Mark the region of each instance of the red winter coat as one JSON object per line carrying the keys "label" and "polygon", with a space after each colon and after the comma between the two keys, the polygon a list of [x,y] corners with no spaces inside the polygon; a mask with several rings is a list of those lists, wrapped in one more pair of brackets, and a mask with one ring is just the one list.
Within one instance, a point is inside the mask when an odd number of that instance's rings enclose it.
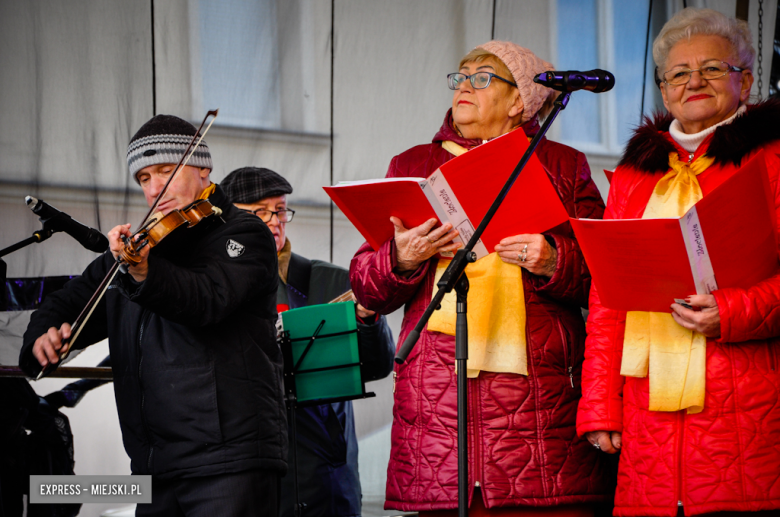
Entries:
{"label": "red winter coat", "polygon": [[[483,372],[475,379],[469,379],[469,487],[480,486],[487,507],[527,505],[544,506],[609,499],[610,493],[603,463],[589,443],[575,435],[575,415],[580,392],[580,376],[584,345],[584,324],[580,309],[586,302],[591,278],[568,223],[548,234],[559,254],[554,276],[548,280],[523,271],[527,316],[528,376]],[[396,367],[395,403],[385,508],[407,511],[457,508],[457,414],[454,340],[452,336],[425,330],[405,364]],[[365,243],[352,260],[350,272],[353,289],[360,304],[385,315],[405,305],[405,313],[399,343],[403,342],[420,317],[432,297],[436,260],[427,261],[408,279],[395,274],[395,246],[392,238],[375,251]],[[604,204],[592,180],[585,156],[571,148],[542,139],[536,152],[571,216],[601,218]],[[449,113],[432,144],[417,146],[392,159],[387,177],[410,176],[427,177],[452,156],[439,143],[447,139],[469,148],[481,142],[460,138],[451,128]],[[535,120],[526,124],[526,134],[534,134],[540,129]]]}
{"label": "red winter coat", "polygon": [[[648,411],[648,378],[625,378],[619,375],[626,314],[602,307],[596,287],[591,290],[582,398],[577,421],[578,434],[599,430],[623,431],[615,514],[621,516],[675,516],[680,500],[687,515],[721,511],[754,511],[780,508],[780,375],[778,368],[780,349],[780,274],[747,289],[722,289],[714,292],[721,319],[721,339],[707,341],[706,393],[703,413]],[[729,125],[719,127],[696,151],[694,159],[706,151],[716,162],[697,177],[705,196],[729,177],[760,148],[764,148],[775,205],[780,213],[780,188],[777,181],[780,170],[780,103],[766,103],[752,107]],[[689,154],[677,146],[668,135],[670,116],[646,122],[629,144],[626,155],[613,176],[605,219],[640,218],[656,183],[668,171],[668,153],[675,149],[682,160],[689,162]],[[740,236],[734,235],[734,260],[738,267],[741,252]]]}

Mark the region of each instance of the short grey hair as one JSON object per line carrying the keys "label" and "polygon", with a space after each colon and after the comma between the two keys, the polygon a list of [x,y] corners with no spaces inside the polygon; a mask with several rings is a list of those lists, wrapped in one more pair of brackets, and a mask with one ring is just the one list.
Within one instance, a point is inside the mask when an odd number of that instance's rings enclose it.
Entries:
{"label": "short grey hair", "polygon": [[653,44],[653,58],[660,74],[663,70],[671,48],[681,40],[690,38],[695,35],[708,35],[719,36],[729,41],[737,59],[737,63],[729,63],[735,66],[752,70],[756,54],[753,44],[752,35],[747,22],[729,17],[717,11],[710,9],[685,8],[679,12],[664,25]]}

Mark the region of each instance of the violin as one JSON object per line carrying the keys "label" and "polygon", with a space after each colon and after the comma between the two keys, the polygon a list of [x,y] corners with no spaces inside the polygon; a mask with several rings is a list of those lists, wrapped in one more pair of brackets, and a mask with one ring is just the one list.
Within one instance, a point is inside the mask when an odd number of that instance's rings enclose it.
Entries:
{"label": "violin", "polygon": [[[212,110],[207,113],[171,175],[152,204],[140,228],[131,236],[124,240],[125,246],[113,265],[71,327],[71,336],[62,340],[62,346],[58,355],[59,359],[58,363],[51,363],[42,369],[36,380],[48,374],[66,358],[83,328],[118,272],[129,266],[137,265],[141,262],[140,250],[147,246],[154,246],[175,229],[185,224],[189,227],[194,226],[206,217],[221,215],[223,211],[206,200],[197,200],[183,209],[176,209],[165,215],[155,211],[163,197],[178,174],[186,165],[216,118],[219,110]],[[209,117],[213,117],[206,129],[200,133]]]}
{"label": "violin", "polygon": [[125,246],[120,253],[118,260],[130,266],[138,265],[141,260],[140,250],[147,246],[154,247],[165,237],[178,228],[184,225],[189,228],[197,224],[205,218],[213,216],[219,216],[223,213],[220,208],[213,205],[207,200],[201,199],[194,202],[182,209],[176,209],[164,216],[161,211],[153,214],[142,227],[138,229],[133,237],[125,238],[124,242]]}

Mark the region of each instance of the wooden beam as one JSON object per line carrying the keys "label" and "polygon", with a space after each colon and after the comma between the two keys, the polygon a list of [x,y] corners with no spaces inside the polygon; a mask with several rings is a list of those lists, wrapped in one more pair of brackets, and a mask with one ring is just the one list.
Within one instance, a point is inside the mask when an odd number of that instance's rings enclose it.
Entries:
{"label": "wooden beam", "polygon": [[[68,367],[64,366],[57,369],[46,377],[87,379],[108,380],[113,380],[113,376],[111,367]],[[28,377],[19,367],[0,365],[0,377]]]}

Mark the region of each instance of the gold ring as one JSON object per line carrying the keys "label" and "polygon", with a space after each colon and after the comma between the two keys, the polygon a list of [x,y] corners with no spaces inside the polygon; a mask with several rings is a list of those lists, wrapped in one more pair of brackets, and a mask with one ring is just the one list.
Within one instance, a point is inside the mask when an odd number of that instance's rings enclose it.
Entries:
{"label": "gold ring", "polygon": [[435,244],[434,243],[429,236],[430,235],[426,235],[426,238],[431,245]]}

